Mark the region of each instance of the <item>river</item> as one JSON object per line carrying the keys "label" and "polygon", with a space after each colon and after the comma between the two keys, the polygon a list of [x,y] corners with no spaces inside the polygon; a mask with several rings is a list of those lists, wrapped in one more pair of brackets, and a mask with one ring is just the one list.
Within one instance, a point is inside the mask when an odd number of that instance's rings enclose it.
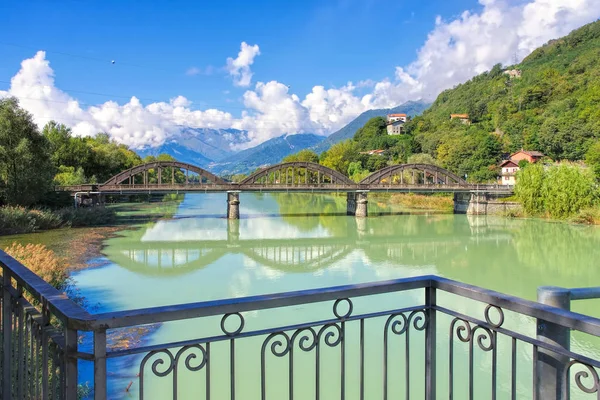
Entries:
{"label": "river", "polygon": [[[102,259],[92,260],[97,267],[76,272],[73,279],[95,312],[132,309],[281,292],[433,274],[535,301],[537,287],[544,285],[575,287],[600,285],[600,228],[532,220],[523,220],[486,216],[447,215],[432,213],[411,214],[372,201],[368,206],[371,217],[361,220],[345,215],[345,198],[325,195],[269,194],[241,194],[240,221],[225,220],[225,197],[221,194],[187,195],[173,218],[148,224],[106,240]],[[259,376],[261,339],[238,344],[236,380],[241,399],[259,399]],[[144,343],[155,344],[219,333],[219,320],[209,319],[165,324],[149,330],[142,338]],[[320,318],[332,318],[330,306],[307,306],[286,310],[256,312],[245,315],[248,329]],[[132,381],[129,395],[136,397],[139,389],[136,376],[141,357],[109,360],[111,397],[125,397],[125,388]],[[379,351],[369,351],[367,358],[367,398],[381,399],[381,335],[373,333],[366,336]],[[226,345],[211,367],[213,399],[229,398],[228,351]],[[268,398],[287,398],[286,364],[271,355]],[[524,346],[519,352],[519,394],[529,399],[531,389],[530,352]],[[323,385],[323,399],[338,397],[339,366],[331,361],[337,356],[330,352],[325,357],[330,385]],[[145,398],[166,398],[171,389],[169,379],[147,378]],[[181,373],[180,398],[190,398],[205,386],[193,373]],[[355,385],[359,367],[347,361],[347,399],[359,398]],[[574,335],[573,348],[599,356],[599,342]],[[574,304],[573,311],[600,317],[599,301],[585,301]],[[420,294],[408,292],[398,296],[383,297],[396,306],[417,304]],[[532,332],[532,320],[506,315],[511,327]],[[313,398],[314,382],[295,387],[297,399]],[[413,373],[411,395],[421,399],[422,374]],[[453,298],[455,309],[464,312],[479,312],[480,308]],[[390,393],[402,397],[402,380],[391,380]],[[295,368],[302,377],[314,377],[306,370],[311,363],[306,359],[297,361],[306,368]],[[477,390],[486,393],[490,381],[484,376],[477,379]],[[381,300],[358,303],[364,310],[381,308]],[[500,368],[500,393],[507,393],[506,372]],[[421,371],[422,359],[412,356],[411,370]],[[348,361],[356,357],[356,347],[348,344]],[[80,369],[89,380],[91,367],[83,362]],[[404,374],[401,364],[390,369],[390,374]],[[483,372],[486,362],[483,354],[478,366]],[[419,346],[419,335],[414,335],[413,346]],[[464,392],[464,381],[457,389]],[[349,332],[347,340],[355,340]]]}

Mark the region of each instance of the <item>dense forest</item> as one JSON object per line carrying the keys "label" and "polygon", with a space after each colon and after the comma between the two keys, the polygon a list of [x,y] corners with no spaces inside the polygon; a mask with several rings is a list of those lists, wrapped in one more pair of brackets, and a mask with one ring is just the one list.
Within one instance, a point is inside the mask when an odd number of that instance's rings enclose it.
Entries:
{"label": "dense forest", "polygon": [[[413,136],[419,150],[435,157],[441,165],[461,175],[468,173],[476,181],[493,180],[497,175],[496,164],[504,156],[522,148],[541,151],[554,160],[583,160],[588,150],[600,137],[600,21],[585,26],[560,39],[552,41],[532,53],[521,64],[507,67],[497,65],[492,69],[453,89],[442,92],[432,106],[421,116],[413,119],[408,125],[408,131]],[[456,120],[450,120],[450,114],[467,113],[472,123],[468,125]],[[512,77],[507,71],[514,71]]]}

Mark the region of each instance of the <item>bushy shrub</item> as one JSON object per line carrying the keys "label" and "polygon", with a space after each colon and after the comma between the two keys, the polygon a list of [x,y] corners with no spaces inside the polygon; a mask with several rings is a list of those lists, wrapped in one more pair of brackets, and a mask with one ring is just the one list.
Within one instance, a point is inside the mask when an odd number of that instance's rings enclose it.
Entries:
{"label": "bushy shrub", "polygon": [[545,168],[541,165],[529,165],[517,174],[517,184],[515,188],[515,196],[521,203],[527,215],[543,215],[558,219],[563,219],[571,217],[583,209],[591,207],[598,199],[598,190],[594,175],[590,170],[576,165],[567,164]]}
{"label": "bushy shrub", "polygon": [[515,189],[515,196],[523,206],[523,207],[527,214],[532,215],[542,214],[544,210],[544,200],[542,188],[543,188],[545,177],[544,167],[540,164],[535,164],[527,166],[519,171],[516,176],[517,182]]}
{"label": "bushy shrub", "polygon": [[546,212],[553,218],[562,219],[570,217],[583,209],[591,206],[596,198],[596,187],[595,178],[589,169],[584,169],[571,165],[564,164],[557,167],[548,169],[544,182],[543,189],[544,204]]}
{"label": "bushy shrub", "polygon": [[116,220],[116,213],[112,209],[104,207],[92,207],[88,208],[64,208],[56,212],[65,225],[73,227],[93,226],[113,224]]}
{"label": "bushy shrub", "polygon": [[52,229],[62,226],[62,221],[60,217],[50,211],[45,210],[29,209],[19,206],[5,206],[0,208],[0,234],[29,233],[37,230]]}

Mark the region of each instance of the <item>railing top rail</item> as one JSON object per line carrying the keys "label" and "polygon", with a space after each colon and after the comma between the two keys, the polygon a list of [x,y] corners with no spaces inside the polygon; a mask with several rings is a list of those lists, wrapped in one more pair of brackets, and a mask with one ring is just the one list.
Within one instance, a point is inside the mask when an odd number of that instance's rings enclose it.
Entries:
{"label": "railing top rail", "polygon": [[0,249],[0,266],[2,267],[3,273],[7,273],[27,290],[34,298],[47,305],[52,314],[66,324],[72,319],[88,319],[92,317],[87,311],[67,297],[66,294],[62,293],[52,286],[26,267]]}
{"label": "railing top rail", "polygon": [[246,297],[184,304],[99,314],[94,315],[95,320],[86,328],[91,329],[100,327],[109,329],[192,318],[204,317],[239,312],[260,310],[321,302],[346,298],[374,295],[430,287],[435,276],[420,276],[422,277],[398,279],[393,280],[297,291]]}
{"label": "railing top rail", "polygon": [[509,295],[440,277],[431,278],[434,287],[443,291],[455,294],[478,301],[496,306],[525,315],[550,322],[575,330],[590,334],[596,336],[600,336],[600,319],[566,310],[546,305]]}

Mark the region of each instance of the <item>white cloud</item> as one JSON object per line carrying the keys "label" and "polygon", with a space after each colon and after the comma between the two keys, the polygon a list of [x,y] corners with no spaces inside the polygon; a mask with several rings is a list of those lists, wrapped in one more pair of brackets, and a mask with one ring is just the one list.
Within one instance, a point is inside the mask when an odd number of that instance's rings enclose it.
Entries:
{"label": "white cloud", "polygon": [[600,15],[600,0],[535,0],[524,3],[510,0],[479,0],[484,9],[479,13],[464,12],[459,18],[451,21],[445,21],[438,17],[434,28],[423,47],[419,50],[417,60],[405,68],[396,67],[395,82],[384,81],[377,84],[371,99],[373,106],[380,107],[394,106],[407,100],[422,97],[430,100],[434,98],[442,91],[467,80],[480,73],[490,69],[497,63],[512,64],[515,58],[520,61],[532,51],[551,39],[566,35],[572,30],[586,23],[596,20]]}
{"label": "white cloud", "polygon": [[196,67],[191,67],[186,71],[186,75],[191,76],[193,76],[198,75],[202,73],[202,71],[200,68]]}
{"label": "white cloud", "polygon": [[[8,92],[0,92],[0,96],[12,95],[18,97],[23,107],[33,114],[37,123],[42,126],[51,119],[70,125],[77,135],[91,135],[103,130],[119,141],[137,147],[159,145],[180,131],[180,126],[212,128],[234,128],[247,130],[249,141],[244,147],[258,144],[271,138],[285,134],[306,133],[328,134],[342,127],[363,111],[373,108],[393,107],[408,100],[433,99],[440,92],[491,68],[496,63],[512,64],[515,57],[520,60],[536,48],[551,39],[559,37],[584,24],[596,20],[600,15],[600,0],[532,0],[527,2],[510,0],[479,0],[483,8],[479,13],[465,12],[456,19],[446,21],[438,17],[434,28],[417,54],[416,60],[407,66],[395,66],[393,77],[376,82],[368,79],[358,81],[356,85],[349,83],[340,88],[326,88],[318,84],[303,98],[291,92],[289,86],[277,81],[261,82],[245,92],[242,99],[245,109],[238,118],[227,112],[215,109],[196,110],[186,98],[179,96],[168,101],[142,105],[136,97],[121,105],[112,101],[92,107],[83,107],[78,101],[54,86],[54,74],[43,51],[22,62],[21,70],[13,77]],[[259,46],[243,42],[237,58],[228,58],[226,69],[237,86],[249,87],[252,80],[251,66],[256,56],[260,54]],[[189,73],[213,73],[213,67],[190,69]]]}
{"label": "white cloud", "polygon": [[254,58],[260,54],[259,45],[254,45],[250,46],[246,42],[242,42],[240,50],[236,59],[229,57],[227,61],[226,69],[233,78],[234,85],[242,87],[248,87],[251,83],[253,74],[250,68],[254,61]]}

